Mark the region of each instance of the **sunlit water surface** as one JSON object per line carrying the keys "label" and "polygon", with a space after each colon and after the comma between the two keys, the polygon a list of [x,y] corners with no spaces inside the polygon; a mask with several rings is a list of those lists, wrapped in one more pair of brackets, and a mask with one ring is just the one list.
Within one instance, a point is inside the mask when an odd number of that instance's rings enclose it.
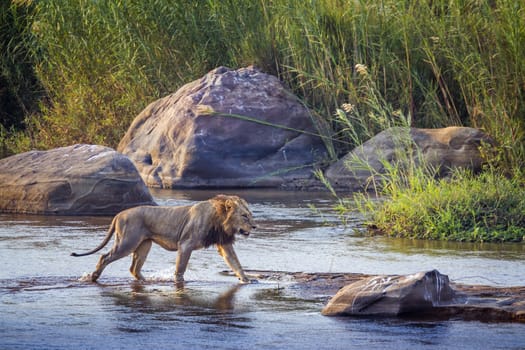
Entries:
{"label": "sunlit water surface", "polygon": [[[82,282],[81,278],[95,267],[99,255],[75,258],[69,256],[70,252],[87,250],[97,246],[105,235],[111,217],[56,217],[0,215],[0,335],[0,349],[198,349],[203,348],[226,349],[363,349],[525,349],[525,326],[521,324],[467,322],[459,320],[437,321],[410,321],[396,318],[374,319],[324,317],[319,313],[329,296],[321,295],[305,299],[297,295],[292,284],[281,281],[262,281],[256,284],[238,286],[235,278],[221,273],[228,267],[213,248],[194,252],[185,276],[185,288],[177,288],[172,282],[176,254],[154,246],[143,269],[148,282],[135,283],[128,271],[130,258],[122,259],[108,266],[97,284]],[[357,233],[360,221],[358,217],[343,226],[330,210],[332,199],[324,193],[254,190],[230,192],[242,195],[250,204],[259,227],[249,238],[239,238],[235,250],[246,269],[315,272],[355,272],[371,274],[406,274],[436,268],[456,282],[502,286],[523,285],[525,272],[524,244],[475,244],[417,241],[364,236]],[[217,193],[206,191],[181,191],[153,190],[153,194],[161,205],[182,205],[209,198]]]}

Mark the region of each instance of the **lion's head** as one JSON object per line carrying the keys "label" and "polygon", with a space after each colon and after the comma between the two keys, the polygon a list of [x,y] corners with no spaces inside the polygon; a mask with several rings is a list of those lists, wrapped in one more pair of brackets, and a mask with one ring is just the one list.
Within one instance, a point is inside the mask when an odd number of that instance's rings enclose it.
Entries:
{"label": "lion's head", "polygon": [[247,236],[250,234],[251,230],[256,228],[251,211],[249,210],[247,202],[243,199],[239,197],[235,196],[229,196],[225,201],[225,206],[227,213],[226,217],[223,223],[223,225],[225,232],[231,235],[238,233]]}
{"label": "lion's head", "polygon": [[206,241],[213,244],[217,243],[221,244],[235,241],[234,240],[234,235],[237,234],[248,236],[252,229],[256,228],[251,211],[249,210],[247,202],[243,199],[237,196],[218,195],[209,200],[214,206],[216,214],[212,231],[208,235]]}

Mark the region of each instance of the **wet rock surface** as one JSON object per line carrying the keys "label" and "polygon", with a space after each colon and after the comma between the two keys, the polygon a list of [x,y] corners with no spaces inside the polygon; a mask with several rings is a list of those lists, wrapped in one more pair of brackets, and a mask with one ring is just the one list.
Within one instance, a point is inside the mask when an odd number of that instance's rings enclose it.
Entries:
{"label": "wet rock surface", "polygon": [[[473,320],[485,322],[516,322],[525,323],[525,286],[501,287],[478,285],[469,285],[450,282],[449,286],[452,292],[450,300],[444,300],[430,307],[426,304],[420,311],[414,310],[386,315],[355,313],[337,313],[338,316],[365,317],[404,317],[418,319],[428,319],[432,320],[451,319]],[[290,283],[289,289],[300,298],[323,300],[329,303],[333,296],[348,286],[354,284],[363,286],[372,279],[383,279],[387,276],[377,276],[355,273],[315,273],[250,270],[246,272],[261,280],[281,281]],[[390,280],[407,279],[407,276],[394,276]]]}
{"label": "wet rock surface", "polygon": [[404,128],[394,127],[383,131],[356,148],[326,170],[325,175],[334,188],[353,191],[368,187],[376,174],[385,174],[387,163],[401,163],[413,160],[417,164],[423,164],[437,169],[440,176],[446,176],[451,169],[458,168],[472,169],[475,173],[480,170],[484,161],[480,151],[480,146],[494,144],[493,140],[486,134],[478,129],[466,127],[452,127],[432,129]]}
{"label": "wet rock surface", "polygon": [[267,187],[296,188],[309,187],[315,181],[312,171],[316,162],[323,159],[327,153],[324,144],[318,133],[312,113],[294,95],[290,93],[276,77],[266,74],[253,67],[233,70],[220,66],[201,78],[187,84],[174,93],[152,103],[136,117],[117,149],[131,158],[148,186],[162,188]]}
{"label": "wet rock surface", "polygon": [[375,315],[388,316],[396,316],[408,313],[427,312],[436,307],[450,303],[456,298],[455,293],[451,288],[448,276],[440,274],[437,270],[404,276],[374,276],[355,282],[344,287],[332,298],[323,310],[323,314],[328,316],[361,315],[371,316]]}
{"label": "wet rock surface", "polygon": [[124,209],[139,205],[156,205],[132,162],[126,157],[110,148],[96,145],[79,144],[45,151],[32,151],[12,156],[0,160],[0,212],[67,215],[113,215]]}

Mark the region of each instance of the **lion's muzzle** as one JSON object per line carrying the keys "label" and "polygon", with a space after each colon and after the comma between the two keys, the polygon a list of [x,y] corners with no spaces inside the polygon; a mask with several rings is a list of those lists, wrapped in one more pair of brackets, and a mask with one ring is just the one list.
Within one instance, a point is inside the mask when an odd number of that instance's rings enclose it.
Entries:
{"label": "lion's muzzle", "polygon": [[238,233],[244,236],[249,236],[251,232],[252,229],[256,229],[258,227],[252,224],[248,229],[239,228],[239,229]]}

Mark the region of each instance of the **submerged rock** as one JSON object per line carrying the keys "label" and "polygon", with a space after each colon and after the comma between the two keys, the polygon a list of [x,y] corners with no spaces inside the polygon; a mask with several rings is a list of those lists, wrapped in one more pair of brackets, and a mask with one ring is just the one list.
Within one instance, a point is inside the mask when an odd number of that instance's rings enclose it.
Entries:
{"label": "submerged rock", "polygon": [[326,170],[325,175],[335,189],[357,190],[368,187],[377,175],[386,174],[386,169],[389,164],[397,164],[403,166],[408,162],[431,167],[437,170],[439,176],[447,176],[451,169],[458,168],[470,169],[475,172],[480,171],[484,160],[480,151],[481,144],[493,145],[494,141],[486,134],[478,129],[466,127],[451,127],[435,129],[401,128],[397,127],[383,131],[361,145],[332,165]]}
{"label": "submerged rock", "polygon": [[73,215],[113,215],[124,209],[139,205],[155,205],[154,201],[132,162],[126,157],[110,148],[96,145],[82,144],[45,151],[32,151],[12,156],[0,160],[0,212],[42,214]]}
{"label": "submerged rock", "polygon": [[315,126],[312,114],[297,98],[290,93],[276,77],[266,74],[252,67],[235,70],[219,67],[198,80],[187,84],[174,93],[152,103],[137,116],[118,146],[118,150],[131,158],[148,186],[166,188],[227,187],[304,187],[314,180],[312,170],[316,162],[325,157],[326,150]]}
{"label": "submerged rock", "polygon": [[333,297],[322,311],[323,315],[331,316],[352,315],[368,315],[395,316],[408,313],[425,312],[435,307],[451,302],[456,295],[450,286],[448,276],[440,274],[437,270],[422,272],[405,276],[376,276],[367,278],[344,287]]}

